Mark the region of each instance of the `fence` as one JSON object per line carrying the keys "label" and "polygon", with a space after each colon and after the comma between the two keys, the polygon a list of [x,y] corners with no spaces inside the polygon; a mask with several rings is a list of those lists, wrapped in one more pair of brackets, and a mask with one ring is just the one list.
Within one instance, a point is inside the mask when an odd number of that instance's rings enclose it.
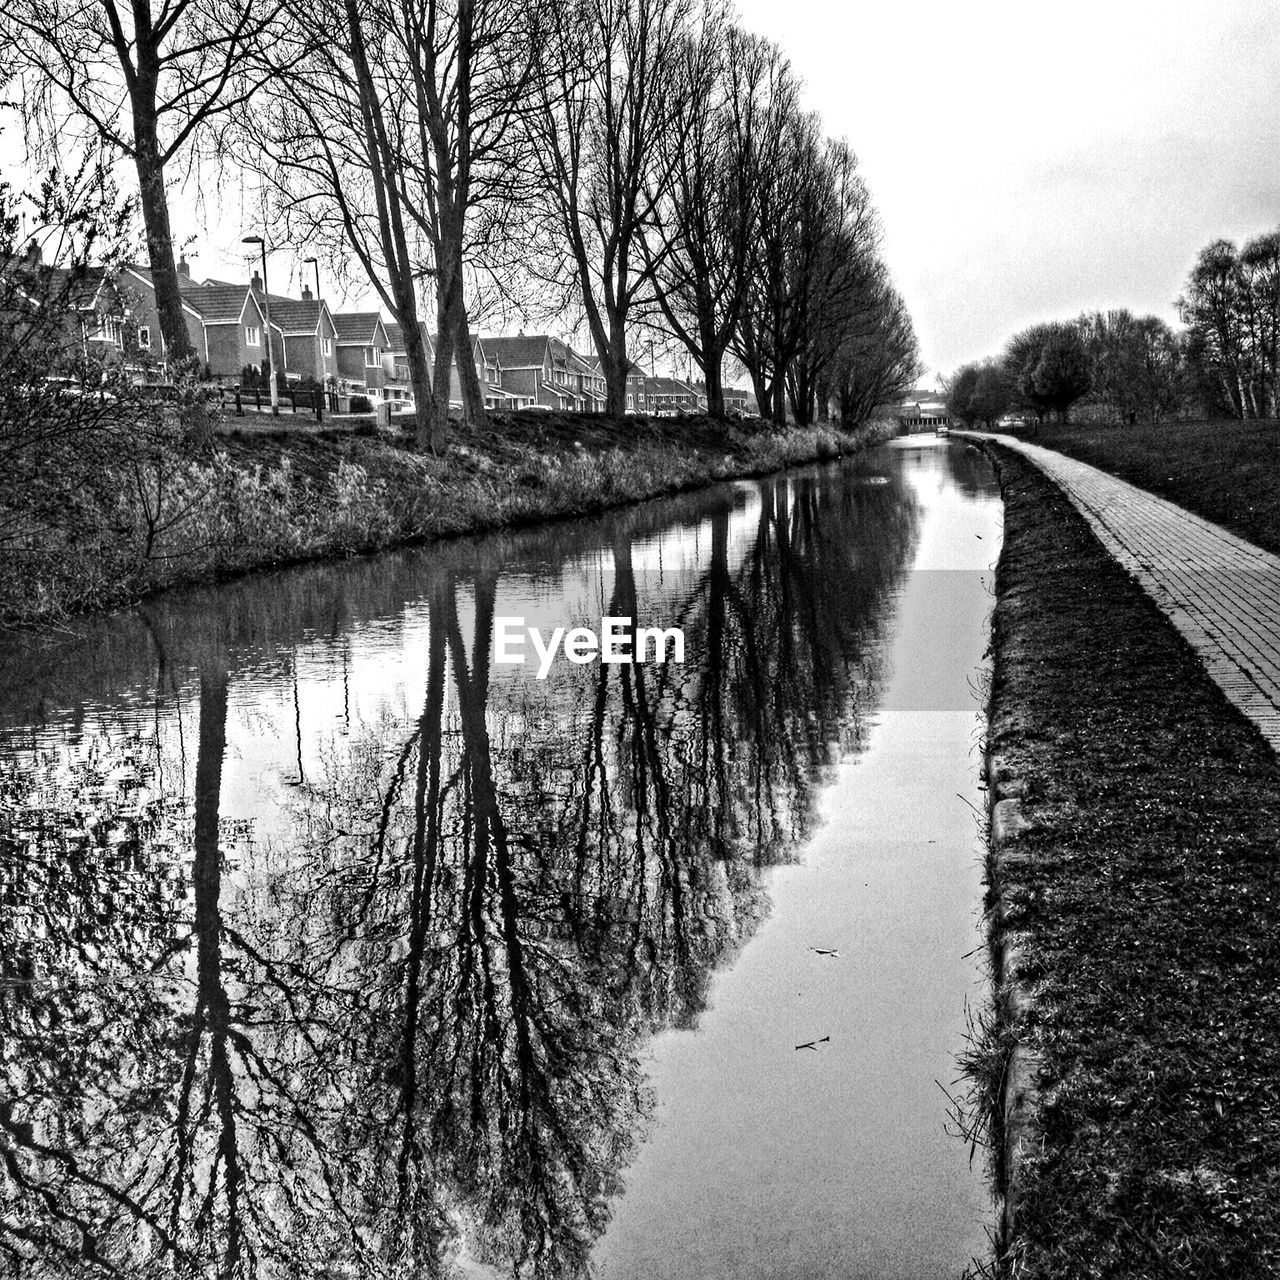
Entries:
{"label": "fence", "polygon": [[[313,413],[317,421],[322,420],[326,406],[330,413],[338,412],[338,395],[320,388],[291,388],[277,392],[277,400],[279,411],[283,412],[287,402],[290,413],[296,415],[300,408]],[[249,406],[258,414],[271,408],[270,389],[261,387],[245,388],[237,386],[222,388],[220,406],[225,409],[230,401],[236,416],[243,417]]]}

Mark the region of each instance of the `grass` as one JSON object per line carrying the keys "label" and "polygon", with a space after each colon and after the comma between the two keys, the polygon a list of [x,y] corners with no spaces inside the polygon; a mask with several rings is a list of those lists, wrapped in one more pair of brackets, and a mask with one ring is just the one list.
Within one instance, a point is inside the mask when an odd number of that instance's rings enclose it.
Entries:
{"label": "grass", "polygon": [[444,457],[420,453],[402,433],[375,430],[371,422],[337,427],[300,420],[224,420],[208,458],[189,458],[181,450],[158,451],[105,486],[111,505],[94,507],[83,495],[66,494],[66,520],[53,522],[0,569],[0,627],[40,625],[74,612],[128,603],[154,591],[305,561],[364,553],[440,538],[592,513],[732,478],[762,474],[863,448],[870,435],[827,426],[777,428],[756,420],[726,424],[704,417],[612,420],[597,416],[528,413],[497,416],[483,433],[458,427]]}
{"label": "grass", "polygon": [[1163,615],[1109,557],[1062,494],[1021,458],[997,448],[1006,503],[1005,539],[997,577],[991,746],[1023,783],[1028,828],[1011,842],[999,885],[1007,925],[1019,935],[1019,975],[1035,998],[1016,1029],[1043,1060],[1039,1112],[1044,1148],[1027,1163],[1021,1184],[1016,1239],[1007,1242],[1000,1273],[1024,1278],[1255,1278],[1280,1275],[1280,768],[1259,732],[1230,706]]}
{"label": "grass", "polygon": [[1027,438],[1100,468],[1177,503],[1280,555],[1280,423],[1221,421],[1124,426],[1046,425],[1041,434],[1030,433]]}

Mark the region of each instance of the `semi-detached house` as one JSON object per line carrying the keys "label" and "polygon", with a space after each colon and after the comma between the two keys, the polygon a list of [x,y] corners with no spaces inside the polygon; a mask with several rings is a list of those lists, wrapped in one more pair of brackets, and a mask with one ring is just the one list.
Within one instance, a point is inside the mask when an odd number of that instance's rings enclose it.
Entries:
{"label": "semi-detached house", "polygon": [[[495,346],[503,340],[485,338],[471,334],[471,352],[485,407],[490,410],[512,410],[526,407],[533,402],[532,396],[508,386],[506,372]],[[388,341],[383,362],[385,376],[386,398],[393,403],[407,404],[412,398],[406,344],[402,327],[392,321],[384,325]],[[449,399],[451,408],[461,408],[463,400],[456,351],[450,367]],[[430,374],[434,375],[435,342],[425,323],[420,321],[419,325]]]}
{"label": "semi-detached house", "polygon": [[[237,382],[246,366],[260,369],[270,355],[264,305],[248,285],[215,281],[193,282],[184,258],[179,263],[178,279],[184,318],[193,350],[215,379],[224,382]],[[132,319],[137,325],[138,345],[161,360],[165,354],[150,268],[129,264],[122,269],[119,280],[120,291],[127,296]],[[278,335],[273,346],[280,347]]]}
{"label": "semi-detached house", "polygon": [[383,399],[387,381],[383,360],[390,345],[388,331],[378,311],[338,313],[333,316],[336,335],[337,366],[338,376],[354,389],[377,399]]}
{"label": "semi-detached house", "polygon": [[287,381],[310,379],[322,384],[339,376],[337,333],[335,319],[322,299],[314,298],[309,288],[304,288],[300,300],[270,294],[271,324],[283,348],[283,366]]}
{"label": "semi-detached house", "polygon": [[527,403],[567,412],[602,412],[606,399],[603,380],[598,369],[560,340],[545,334],[528,336],[522,334],[515,336],[483,339],[485,350],[501,370],[501,389],[510,396],[517,397]]}

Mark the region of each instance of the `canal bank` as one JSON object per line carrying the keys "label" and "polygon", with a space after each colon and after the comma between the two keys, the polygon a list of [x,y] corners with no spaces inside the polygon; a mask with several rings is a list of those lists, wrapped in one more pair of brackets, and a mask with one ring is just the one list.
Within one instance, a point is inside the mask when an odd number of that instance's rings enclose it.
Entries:
{"label": "canal bank", "polygon": [[1280,769],[1260,732],[1231,706],[1168,620],[1104,549],[1062,493],[1028,462],[998,445],[986,445],[1000,468],[1006,529],[993,626],[994,669],[987,753],[991,814],[990,941],[1000,988],[971,1053],[977,1121],[993,1144],[997,1186],[1006,1194],[999,1271],[1021,1277],[1272,1276],[1280,1265],[1280,1016],[1280,950],[1275,939],[1280,887]]}
{"label": "canal bank", "polygon": [[92,488],[44,495],[38,512],[18,512],[31,531],[0,565],[0,628],[50,623],[74,613],[126,604],[171,587],[228,580],[244,573],[379,551],[502,528],[579,517],[736,478],[749,478],[859,451],[897,430],[883,422],[846,430],[831,424],[778,427],[757,419],[728,422],[704,417],[607,419],[598,415],[524,414],[494,415],[484,432],[459,427],[446,455],[423,454],[401,433],[375,430],[371,422],[353,429],[219,427],[210,453],[195,458],[179,441],[148,437],[141,448],[110,449]]}

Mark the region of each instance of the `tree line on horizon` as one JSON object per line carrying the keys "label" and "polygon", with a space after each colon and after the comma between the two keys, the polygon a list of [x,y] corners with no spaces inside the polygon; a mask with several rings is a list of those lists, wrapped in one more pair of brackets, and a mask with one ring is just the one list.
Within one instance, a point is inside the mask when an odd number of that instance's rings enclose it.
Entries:
{"label": "tree line on horizon", "polygon": [[1137,316],[1125,309],[1086,313],[1074,320],[1040,323],[1014,334],[999,357],[962,365],[945,384],[949,410],[961,423],[994,425],[1004,414],[1031,414],[1041,423],[1052,415],[1064,421],[1075,406],[1095,419],[1132,423],[1196,417],[1280,418],[1280,233],[1279,229],[1254,237],[1238,248],[1231,240],[1217,239],[1200,251],[1176,306],[1185,327],[1177,332],[1155,315]]}
{"label": "tree line on horizon", "polygon": [[[763,418],[857,420],[910,386],[918,370],[915,331],[881,256],[879,223],[853,151],[801,105],[802,83],[778,46],[745,30],[718,0],[208,0],[162,0],[153,8],[93,0],[73,10],[17,0],[9,12],[16,37],[6,70],[19,82],[19,104],[37,155],[54,165],[79,135],[109,158],[132,162],[164,345],[172,366],[194,358],[182,313],[169,205],[169,185],[207,165],[222,177],[232,166],[262,182],[274,245],[307,245],[347,279],[366,277],[405,336],[421,446],[440,451],[448,440],[449,367],[484,320],[513,310],[558,318],[589,333],[606,384],[608,413],[623,414],[626,376],[641,331],[659,332],[688,351],[706,383],[709,413],[724,416],[723,369],[733,359],[750,375]],[[486,420],[482,389],[469,359],[457,359],[467,422]],[[435,327],[434,359],[429,358],[419,322]]]}

